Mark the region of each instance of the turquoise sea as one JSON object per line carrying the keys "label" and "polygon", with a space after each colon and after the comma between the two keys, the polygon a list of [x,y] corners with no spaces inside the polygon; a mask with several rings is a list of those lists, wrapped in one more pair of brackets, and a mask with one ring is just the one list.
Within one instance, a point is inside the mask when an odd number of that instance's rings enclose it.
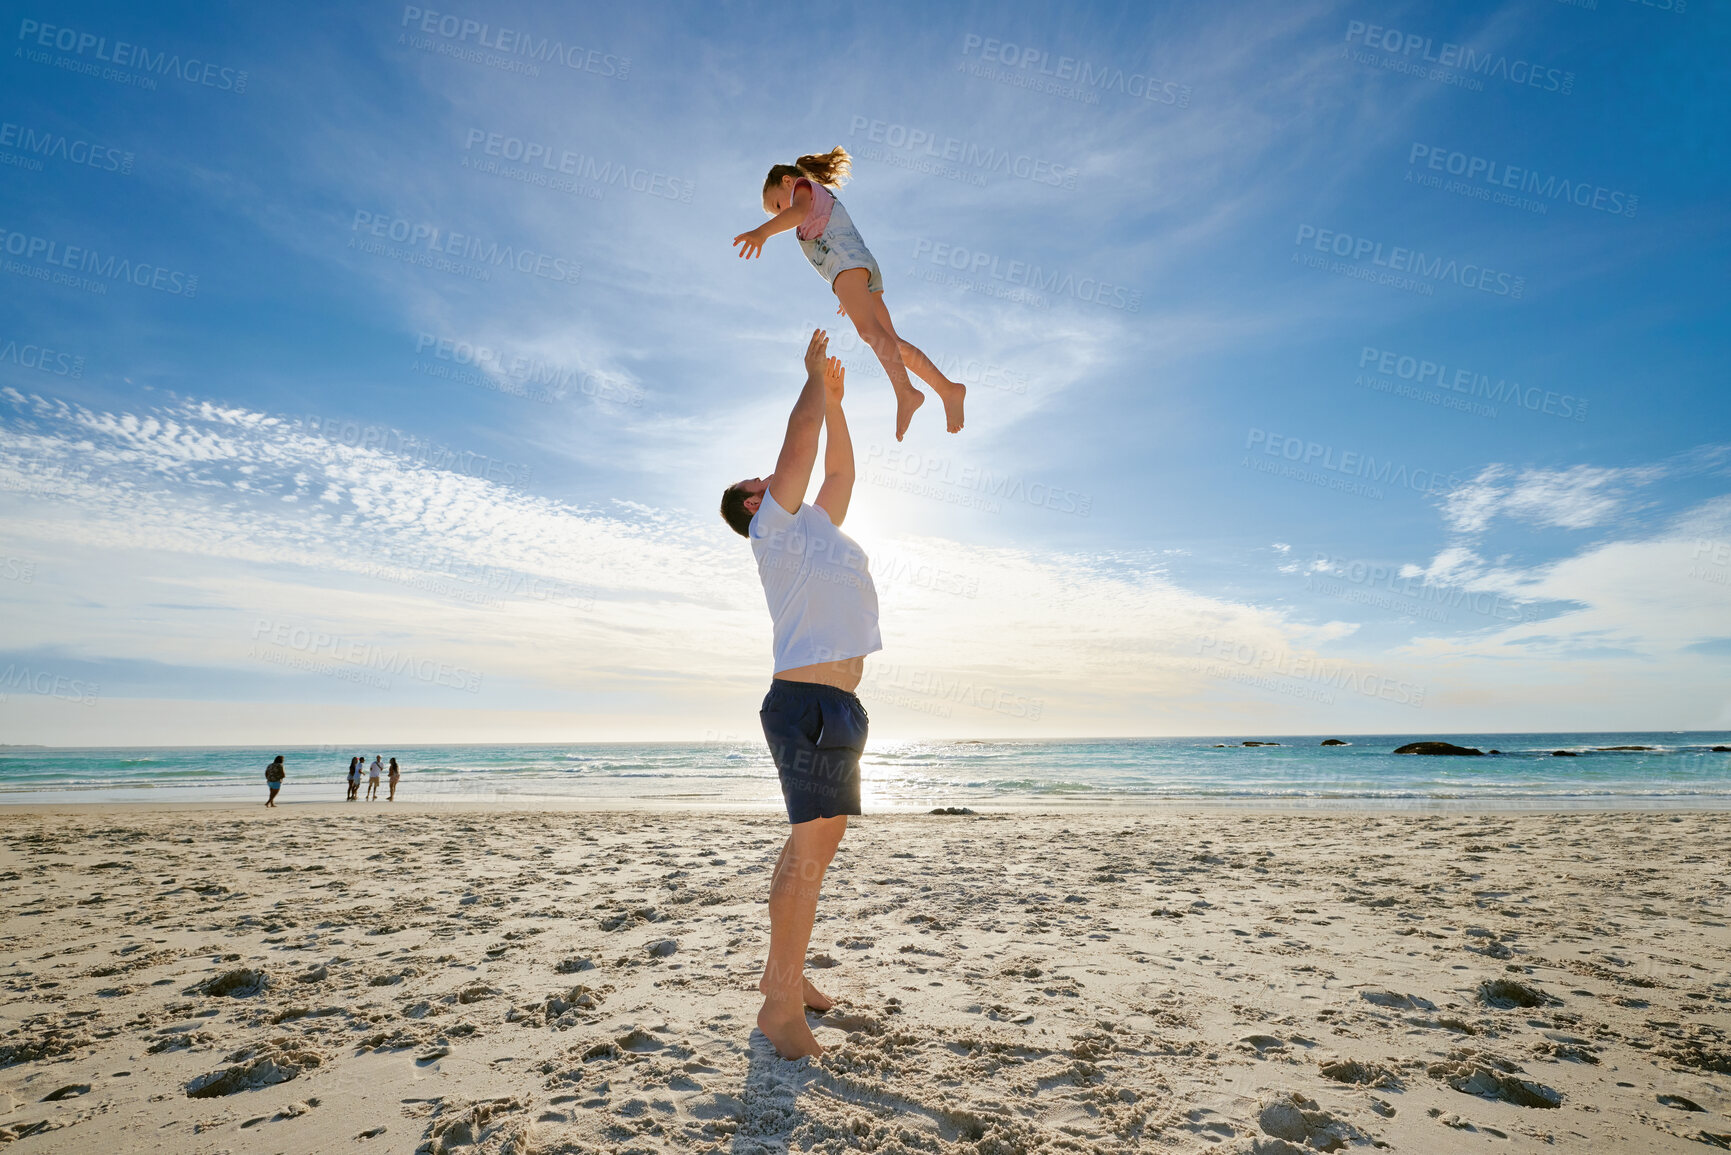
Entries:
{"label": "turquoise sea", "polygon": [[[1169,803],[1293,807],[1723,807],[1731,805],[1731,754],[1711,748],[1731,745],[1731,732],[1611,732],[1598,733],[1335,735],[1349,745],[1323,748],[1320,736],[1248,736],[1280,745],[1245,747],[1247,736],[1023,741],[915,741],[872,745],[863,765],[866,812],[918,810],[939,806],[1054,809],[1149,806]],[[95,749],[0,747],[0,803],[262,801],[265,763],[281,752],[289,772],[281,802],[340,801],[350,755],[397,757],[404,770],[400,801],[556,800],[610,806],[777,809],[780,799],[773,768],[762,742],[695,743]],[[1391,751],[1405,742],[1433,737],[1503,753],[1484,757],[1396,756]]]}

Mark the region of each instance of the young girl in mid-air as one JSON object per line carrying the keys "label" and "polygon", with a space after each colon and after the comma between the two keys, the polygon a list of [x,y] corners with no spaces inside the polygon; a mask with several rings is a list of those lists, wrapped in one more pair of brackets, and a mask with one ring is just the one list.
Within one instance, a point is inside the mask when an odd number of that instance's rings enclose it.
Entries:
{"label": "young girl in mid-air", "polygon": [[913,414],[926,398],[908,379],[909,369],[931,386],[943,402],[948,432],[955,433],[962,428],[966,387],[945,377],[922,351],[896,334],[884,301],[881,272],[846,211],[831,191],[846,181],[852,165],[848,153],[839,146],[827,153],[801,156],[793,165],[777,164],[770,169],[763,188],[763,207],[772,219],[732,240],[743,259],[759,256],[766,241],[775,234],[794,228],[808,261],[832,285],[842,312],[853,321],[861,338],[873,350],[888,375],[897,399],[896,438],[902,440]]}

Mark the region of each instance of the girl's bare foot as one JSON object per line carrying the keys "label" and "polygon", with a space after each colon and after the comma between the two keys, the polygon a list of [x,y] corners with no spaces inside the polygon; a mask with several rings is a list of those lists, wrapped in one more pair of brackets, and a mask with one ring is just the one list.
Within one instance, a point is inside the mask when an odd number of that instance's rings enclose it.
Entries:
{"label": "girl's bare foot", "polygon": [[797,1001],[767,1000],[757,1016],[757,1027],[770,1041],[780,1057],[790,1060],[821,1055],[823,1050],[814,1037],[806,1021],[803,1007]]}
{"label": "girl's bare foot", "polygon": [[958,433],[963,427],[964,421],[964,405],[966,386],[956,382],[947,382],[945,385],[934,384],[933,389],[939,394],[944,406],[948,433]]}
{"label": "girl's bare foot", "polygon": [[807,979],[803,979],[802,997],[805,1006],[820,1013],[828,1012],[835,1004],[834,1000],[819,990]]}
{"label": "girl's bare foot", "polygon": [[925,395],[910,385],[906,390],[897,392],[896,440],[902,440],[911,422],[912,416],[925,401]]}

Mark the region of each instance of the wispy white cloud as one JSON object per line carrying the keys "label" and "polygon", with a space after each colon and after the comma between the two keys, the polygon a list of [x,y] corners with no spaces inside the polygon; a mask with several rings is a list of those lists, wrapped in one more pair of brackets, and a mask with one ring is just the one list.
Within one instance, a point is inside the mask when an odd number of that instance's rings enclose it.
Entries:
{"label": "wispy white cloud", "polygon": [[[245,656],[257,621],[287,622],[347,639],[405,638],[493,679],[581,705],[611,696],[635,703],[618,711],[645,727],[654,716],[715,722],[760,688],[767,672],[768,626],[747,548],[719,524],[637,504],[594,508],[550,500],[379,448],[336,444],[271,414],[187,400],[143,412],[105,411],[6,389],[14,420],[0,424],[0,490],[13,540],[68,555],[97,549],[115,561],[107,571],[66,567],[61,582],[34,589],[35,609],[9,639],[15,650],[48,650],[88,660],[148,660],[192,667],[255,669]],[[1355,623],[1302,624],[1282,613],[1186,590],[1158,573],[1155,560],[974,545],[938,538],[866,533],[882,585],[886,647],[866,685],[892,732],[976,733],[1189,731],[1241,726],[1257,707],[1250,660],[1221,662],[1219,642],[1247,655],[1303,655],[1353,634]],[[141,627],[141,605],[177,604],[173,632]],[[483,571],[486,600],[450,595]],[[474,705],[508,711],[510,701],[482,696]],[[1268,709],[1289,705],[1276,692]]]}
{"label": "wispy white cloud", "polygon": [[1605,525],[1629,509],[1637,490],[1667,476],[1665,466],[1603,467],[1579,465],[1563,469],[1515,469],[1494,463],[1444,498],[1444,517],[1451,530],[1463,534],[1482,534],[1497,517],[1541,527],[1586,530]]}

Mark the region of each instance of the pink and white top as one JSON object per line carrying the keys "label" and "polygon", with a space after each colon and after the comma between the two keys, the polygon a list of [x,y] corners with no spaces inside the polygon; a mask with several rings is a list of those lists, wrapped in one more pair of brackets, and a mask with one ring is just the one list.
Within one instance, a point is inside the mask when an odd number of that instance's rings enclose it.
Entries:
{"label": "pink and white top", "polygon": [[825,186],[804,177],[797,179],[789,196],[796,194],[799,187],[806,184],[811,190],[812,201],[810,209],[805,219],[796,230],[796,237],[804,242],[821,237],[829,222],[836,199]]}

